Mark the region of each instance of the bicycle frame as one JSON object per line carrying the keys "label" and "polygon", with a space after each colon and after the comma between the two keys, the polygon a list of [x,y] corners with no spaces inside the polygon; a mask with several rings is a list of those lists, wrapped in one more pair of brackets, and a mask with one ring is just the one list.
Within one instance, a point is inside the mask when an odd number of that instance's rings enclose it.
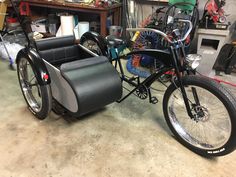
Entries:
{"label": "bicycle frame", "polygon": [[[144,88],[145,94],[145,98],[140,98],[143,99],[149,97],[149,102],[154,104],[157,102],[152,99],[158,100],[154,97],[152,97],[151,93],[150,88],[154,81],[156,80],[166,72],[174,69],[176,77],[175,77],[180,84],[180,89],[183,96],[186,107],[188,114],[191,118],[194,118],[193,114],[192,114],[188,98],[184,87],[182,81],[182,76],[186,74],[188,75],[192,73],[195,74],[195,73],[187,64],[186,57],[183,44],[186,39],[190,33],[193,27],[191,22],[187,20],[182,20],[178,20],[189,24],[189,28],[184,37],[180,39],[179,31],[173,29],[173,34],[176,35],[173,39],[170,39],[168,35],[163,32],[162,31],[150,28],[129,28],[125,29],[129,32],[144,31],[150,31],[156,33],[160,35],[169,42],[170,46],[168,52],[156,49],[149,49],[133,51],[123,56],[119,56],[118,49],[121,46],[109,46],[106,40],[97,34],[88,32],[83,35],[81,41],[87,40],[91,39],[97,43],[101,51],[100,55],[104,55],[108,57],[111,62],[115,60],[115,68],[119,67],[120,72],[121,76],[121,80],[126,82],[135,88],[117,102],[121,102],[124,100],[137,90],[137,91],[141,91],[139,89]],[[138,54],[142,55],[143,54],[148,55],[152,57],[156,60],[160,61],[161,65],[158,69],[143,81],[141,83],[139,77],[126,79],[124,72],[120,59],[134,54]],[[192,89],[195,102],[194,104],[199,105],[199,101],[195,88]],[[115,49],[116,57],[112,56],[112,53]]]}
{"label": "bicycle frame", "polygon": [[[149,49],[143,50],[133,51],[125,55],[120,56],[119,57],[117,53],[117,58],[114,59],[110,59],[111,62],[115,60],[115,68],[119,67],[120,72],[122,81],[126,82],[134,87],[130,92],[119,100],[117,102],[119,103],[123,101],[136,91],[138,89],[142,87],[143,87],[147,88],[148,92],[149,102],[152,103],[152,96],[150,88],[154,81],[155,81],[164,74],[169,71],[173,69],[174,69],[176,78],[179,82],[180,84],[180,88],[186,107],[189,116],[192,118],[194,117],[191,111],[191,110],[187,96],[186,92],[181,79],[185,71],[188,75],[195,72],[188,67],[187,66],[185,60],[186,55],[184,50],[184,46],[182,42],[178,40],[178,42],[171,44],[170,47],[169,52],[164,51],[155,49]],[[136,54],[142,55],[143,54],[154,57],[156,57],[154,58],[163,64],[157,70],[148,77],[141,82],[140,81],[140,77],[130,78],[126,78],[128,77],[124,74],[124,70],[120,60],[126,57],[131,55],[135,55]],[[200,104],[199,101],[197,94],[195,89],[194,88],[192,89],[196,104]]]}

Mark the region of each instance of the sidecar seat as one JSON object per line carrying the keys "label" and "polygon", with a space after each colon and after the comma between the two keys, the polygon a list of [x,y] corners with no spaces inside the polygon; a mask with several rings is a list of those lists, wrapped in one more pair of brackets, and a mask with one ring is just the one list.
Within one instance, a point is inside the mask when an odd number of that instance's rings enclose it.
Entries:
{"label": "sidecar seat", "polygon": [[[122,94],[122,89],[121,80],[119,74],[106,57],[102,56],[99,57],[81,58],[80,53],[79,47],[74,42],[74,37],[67,36],[64,37],[44,39],[36,42],[37,49],[39,54],[43,59],[52,64],[56,64],[58,67],[55,69],[53,69],[57,67],[46,66],[49,70],[51,81],[52,94],[55,99],[63,106],[67,109],[75,116],[80,116],[90,112],[96,110],[121,98]],[[58,71],[58,75],[55,70],[59,70]],[[58,60],[57,55],[59,58]]]}
{"label": "sidecar seat", "polygon": [[75,40],[74,36],[70,35],[71,36],[55,37],[42,39],[35,41],[36,48],[40,56],[41,57],[51,64],[55,66],[60,66],[62,63],[76,60],[80,59],[78,47],[79,46],[75,44]]}

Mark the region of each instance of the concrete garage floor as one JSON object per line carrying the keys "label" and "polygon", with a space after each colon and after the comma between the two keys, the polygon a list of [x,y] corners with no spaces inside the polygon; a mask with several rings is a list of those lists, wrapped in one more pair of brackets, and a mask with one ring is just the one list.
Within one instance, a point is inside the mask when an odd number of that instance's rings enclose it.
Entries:
{"label": "concrete garage floor", "polygon": [[[28,111],[17,81],[16,72],[8,70],[7,63],[0,62],[0,121],[0,176],[3,177],[176,177],[214,177],[232,177],[236,176],[236,151],[227,156],[210,159],[203,158],[190,151],[177,142],[173,137],[165,122],[164,118],[162,114],[161,101],[156,105],[152,105],[146,101],[141,101],[133,95],[121,104],[115,103],[98,112],[89,115],[80,120],[72,119],[67,120],[52,113],[48,118],[43,121],[38,120]],[[159,97],[164,93],[161,91]]]}

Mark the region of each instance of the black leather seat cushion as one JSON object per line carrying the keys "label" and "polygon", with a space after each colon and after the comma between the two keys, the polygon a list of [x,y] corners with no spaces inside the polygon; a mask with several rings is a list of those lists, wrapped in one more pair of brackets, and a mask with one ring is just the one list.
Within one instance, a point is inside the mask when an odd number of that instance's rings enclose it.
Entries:
{"label": "black leather seat cushion", "polygon": [[66,79],[76,94],[79,110],[75,115],[80,116],[97,109],[102,107],[117,100],[121,98],[122,94],[122,89],[121,80],[119,74],[111,64],[106,57],[94,57],[67,63],[62,64],[60,68],[62,76]]}
{"label": "black leather seat cushion", "polygon": [[65,62],[69,62],[71,61],[78,60],[79,58],[78,46],[75,44],[75,40],[74,36],[63,36],[61,37],[56,37],[43,39],[35,41],[36,47],[40,56],[41,57],[50,63],[54,65],[59,65]]}

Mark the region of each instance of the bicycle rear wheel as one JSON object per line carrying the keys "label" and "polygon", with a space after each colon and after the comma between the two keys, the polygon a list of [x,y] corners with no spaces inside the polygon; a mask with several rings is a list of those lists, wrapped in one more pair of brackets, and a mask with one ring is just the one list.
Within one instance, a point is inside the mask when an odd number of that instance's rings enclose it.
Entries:
{"label": "bicycle rear wheel", "polygon": [[[164,96],[163,103],[163,109],[166,121],[171,130],[176,137],[178,141],[191,150],[203,156],[216,156],[225,155],[231,152],[235,149],[236,143],[236,99],[224,88],[219,84],[212,80],[198,76],[188,76],[183,79],[183,85],[184,85],[191,109],[194,118],[190,118],[188,115],[183,97],[179,87],[180,83],[178,82],[172,83],[168,88]],[[200,104],[195,103],[196,98],[193,93],[193,89],[196,89]]]}

